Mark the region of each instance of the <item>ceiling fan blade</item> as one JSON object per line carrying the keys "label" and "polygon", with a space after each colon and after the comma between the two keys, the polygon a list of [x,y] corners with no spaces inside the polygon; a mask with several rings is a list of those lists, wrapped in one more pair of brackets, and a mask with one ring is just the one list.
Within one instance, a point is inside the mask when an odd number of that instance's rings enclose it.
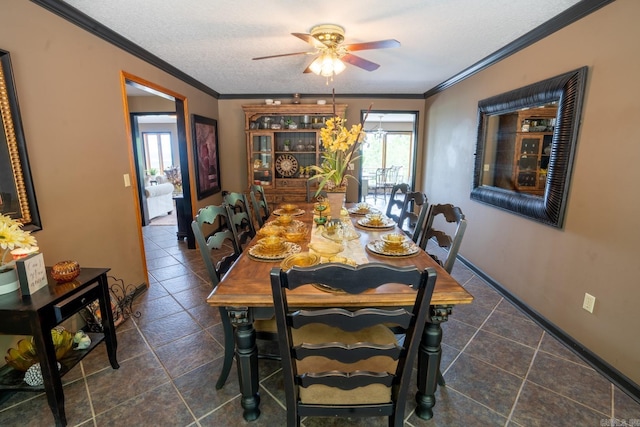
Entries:
{"label": "ceiling fan blade", "polygon": [[368,71],[373,71],[379,68],[380,65],[357,56],[352,54],[347,54],[340,58],[340,59],[345,62],[355,66],[359,67]]}
{"label": "ceiling fan blade", "polygon": [[322,48],[326,47],[325,45],[315,38],[310,34],[302,33],[290,33],[293,35],[297,37],[311,45],[316,48]]}
{"label": "ceiling fan blade", "polygon": [[316,54],[316,52],[298,52],[294,53],[282,54],[267,56],[252,58],[254,60],[259,60],[273,58],[291,56],[299,55]]}
{"label": "ceiling fan blade", "polygon": [[355,51],[375,49],[391,48],[400,47],[400,42],[394,39],[383,40],[370,42],[350,44],[343,46],[349,51]]}

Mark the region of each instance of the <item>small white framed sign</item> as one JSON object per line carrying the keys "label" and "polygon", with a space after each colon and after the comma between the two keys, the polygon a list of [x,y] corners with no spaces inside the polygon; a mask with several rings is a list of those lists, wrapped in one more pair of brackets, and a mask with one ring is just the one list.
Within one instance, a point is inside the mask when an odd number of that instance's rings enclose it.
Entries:
{"label": "small white framed sign", "polygon": [[21,290],[23,296],[29,296],[44,287],[48,285],[46,270],[44,262],[43,254],[38,253],[27,256],[27,257],[16,260],[16,267],[20,284]]}

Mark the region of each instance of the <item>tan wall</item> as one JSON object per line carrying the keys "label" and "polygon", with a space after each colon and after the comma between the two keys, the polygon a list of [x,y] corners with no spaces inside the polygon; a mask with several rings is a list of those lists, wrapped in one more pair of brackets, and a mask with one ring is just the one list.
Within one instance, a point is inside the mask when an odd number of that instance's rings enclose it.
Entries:
{"label": "tan wall", "polygon": [[81,266],[110,267],[112,274],[135,286],[146,281],[134,185],[125,189],[123,175],[127,173],[134,179],[135,175],[132,171],[130,137],[127,131],[121,80],[122,70],[187,98],[187,112],[217,118],[217,100],[73,25],[40,7],[28,1],[0,0],[3,23],[0,27],[0,48],[10,52],[35,188],[43,229],[35,234],[48,266],[63,259],[76,259]]}
{"label": "tan wall", "polygon": [[[451,202],[461,206],[470,221],[460,253],[538,312],[635,382],[640,383],[640,343],[638,339],[640,288],[640,229],[636,222],[640,214],[639,169],[640,149],[637,120],[640,115],[640,92],[637,80],[640,75],[640,58],[637,54],[640,29],[635,21],[640,14],[640,2],[633,0],[618,0],[542,41],[428,100],[428,124],[425,186],[431,202]],[[584,108],[568,202],[564,230],[558,230],[470,200],[477,124],[477,104],[479,100],[584,66],[589,67]],[[581,308],[585,291],[597,297],[594,313],[590,314]]]}
{"label": "tan wall", "polygon": [[[246,140],[244,130],[244,116],[242,105],[259,103],[254,99],[219,100],[220,110],[220,122],[219,126],[221,147],[221,162],[227,165],[234,164],[234,168],[223,168],[222,187],[231,191],[245,191],[248,185],[247,180]],[[360,98],[348,98],[336,97],[336,103],[343,103],[348,105],[346,114],[347,122],[351,124],[356,124],[360,122],[361,111],[366,111],[372,104],[372,110],[418,111],[418,119],[422,120],[424,116],[424,100]],[[348,201],[357,201],[357,186],[351,185],[348,189]],[[419,126],[418,142],[424,140],[424,126]],[[418,163],[416,173],[419,179],[422,172],[422,165]],[[419,143],[417,159],[422,158],[422,144]],[[302,103],[315,102],[315,98],[311,100],[303,98]],[[283,104],[291,100],[282,100]]]}

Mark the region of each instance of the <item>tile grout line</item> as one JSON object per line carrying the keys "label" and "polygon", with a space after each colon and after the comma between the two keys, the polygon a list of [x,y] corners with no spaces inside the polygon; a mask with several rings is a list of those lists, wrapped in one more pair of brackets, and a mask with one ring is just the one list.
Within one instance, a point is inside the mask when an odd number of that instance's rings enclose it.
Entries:
{"label": "tile grout line", "polygon": [[543,332],[541,336],[537,346],[535,350],[526,373],[522,381],[516,396],[510,412],[507,418],[507,423],[508,425],[511,421],[517,405],[523,389],[528,377],[529,373],[530,373],[537,356],[543,340],[547,332],[543,330]]}

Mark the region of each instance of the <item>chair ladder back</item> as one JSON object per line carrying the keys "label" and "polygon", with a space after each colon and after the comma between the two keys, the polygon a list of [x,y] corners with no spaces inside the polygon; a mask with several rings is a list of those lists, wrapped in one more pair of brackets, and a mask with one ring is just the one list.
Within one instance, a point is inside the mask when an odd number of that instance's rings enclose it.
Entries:
{"label": "chair ladder back", "polygon": [[[429,240],[435,241],[439,246],[447,251],[447,258],[443,261],[439,260],[436,256],[432,255],[443,267],[450,274],[454,264],[466,229],[467,223],[465,217],[460,208],[451,204],[436,204],[430,206],[425,223],[425,229],[422,240],[419,244],[421,248],[425,250]],[[447,223],[456,223],[455,231],[451,234],[433,228],[434,219],[440,214]]]}
{"label": "chair ladder back", "polygon": [[[410,229],[417,224],[418,215],[413,212],[414,206],[424,206],[425,200],[424,194],[419,192],[409,192],[405,197],[403,204],[401,208],[397,224],[399,228],[403,230],[408,235],[412,234]],[[405,222],[409,222],[406,225]]]}
{"label": "chair ladder back", "polygon": [[428,200],[426,194],[423,194],[423,203],[420,208],[420,211],[416,219],[412,237],[413,242],[419,245],[423,238],[426,230],[425,223],[427,218],[427,214],[429,210]]}
{"label": "chair ladder back", "polygon": [[410,186],[405,183],[401,183],[393,186],[390,193],[389,200],[386,211],[386,216],[393,219],[398,224],[403,213],[403,208],[407,195],[410,191]]}
{"label": "chair ladder back", "polygon": [[243,193],[229,192],[224,197],[224,201],[227,205],[228,215],[231,223],[234,224],[240,245],[242,246],[254,237],[256,233],[247,201],[246,197]]}
{"label": "chair ladder back", "polygon": [[252,185],[250,188],[250,198],[251,204],[253,208],[254,216],[256,220],[259,227],[263,227],[264,223],[269,217],[270,213],[267,201],[264,192],[262,185]]}
{"label": "chair ladder back", "polygon": [[[435,269],[426,269],[421,272],[414,267],[397,267],[379,263],[366,264],[355,267],[331,263],[304,268],[294,267],[287,271],[274,267],[270,274],[282,358],[287,410],[287,421],[289,426],[299,425],[301,416],[390,416],[389,425],[402,425],[411,375],[426,322],[436,278]],[[287,301],[287,291],[309,283],[323,283],[355,294],[389,283],[405,284],[417,289],[415,302],[412,309],[367,307],[352,311],[338,307],[315,310],[290,310]],[[402,346],[398,344],[391,330],[389,325],[398,325],[405,338]],[[315,363],[318,355],[322,355],[323,364],[319,366]],[[313,388],[320,385],[331,388]],[[360,333],[368,334],[364,340]]]}
{"label": "chair ladder back", "polygon": [[[241,251],[235,231],[230,225],[226,207],[223,205],[220,206],[210,205],[199,210],[191,225],[197,243],[211,281],[214,287],[220,278],[231,266],[240,255]],[[232,250],[230,254],[221,257],[219,262],[214,265],[211,254],[213,250],[220,250],[226,245],[230,246]],[[218,229],[205,238],[204,223],[213,226],[218,226]]]}

